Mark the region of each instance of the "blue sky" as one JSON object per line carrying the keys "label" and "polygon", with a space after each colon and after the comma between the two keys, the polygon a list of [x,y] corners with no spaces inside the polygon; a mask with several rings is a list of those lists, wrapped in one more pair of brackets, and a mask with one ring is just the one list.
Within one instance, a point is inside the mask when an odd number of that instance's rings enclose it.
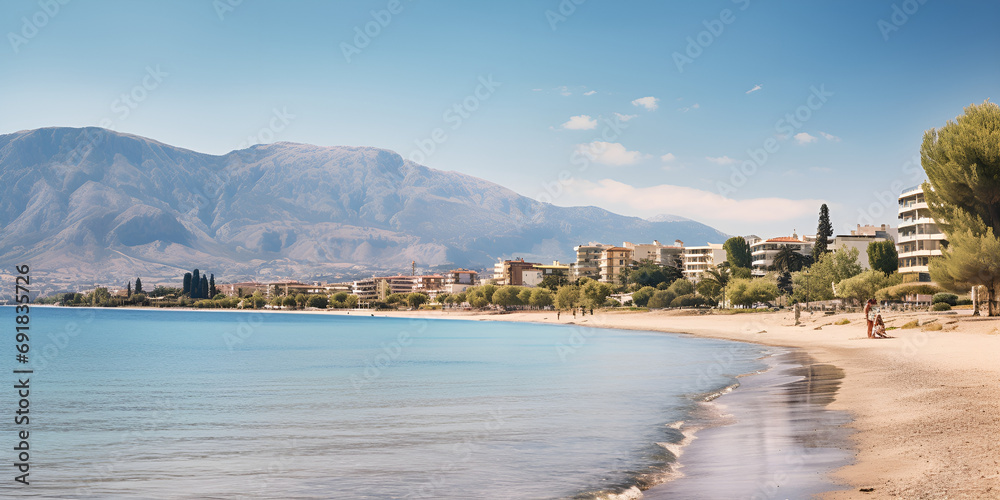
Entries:
{"label": "blue sky", "polygon": [[782,235],[815,232],[819,204],[827,201],[838,234],[860,222],[895,223],[895,193],[923,180],[916,158],[923,131],[946,124],[970,104],[1000,98],[1000,30],[994,29],[1000,6],[995,2],[912,0],[613,2],[605,0],[560,0],[492,2],[427,1],[301,2],[217,0],[156,2],[43,0],[0,3],[0,18],[7,43],[0,50],[0,133],[50,126],[104,126],[202,152],[220,154],[258,142],[287,141],[317,144],[381,146],[437,169],[458,171],[491,180],[531,197],[561,205],[596,205],[619,213],[647,217],[666,212],[702,221],[730,234]]}

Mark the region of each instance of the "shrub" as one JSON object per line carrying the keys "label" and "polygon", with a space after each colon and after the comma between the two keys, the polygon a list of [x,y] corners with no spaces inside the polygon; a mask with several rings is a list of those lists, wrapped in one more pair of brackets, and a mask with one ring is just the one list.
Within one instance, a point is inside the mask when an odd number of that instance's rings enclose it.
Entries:
{"label": "shrub", "polygon": [[929,324],[923,327],[922,330],[925,331],[939,331],[943,329],[943,325],[939,323],[935,323],[933,324]]}
{"label": "shrub", "polygon": [[972,305],[972,300],[970,299],[958,299],[955,305],[961,306]]}
{"label": "shrub", "polygon": [[844,318],[834,323],[834,325],[846,325],[850,323],[850,320],[846,318]]}
{"label": "shrub", "polygon": [[674,294],[667,290],[657,290],[649,300],[647,304],[649,308],[662,308],[669,307],[672,301],[676,298]]}
{"label": "shrub", "polygon": [[911,321],[906,323],[899,328],[903,329],[909,329],[916,328],[920,326],[918,320],[913,320]]}
{"label": "shrub", "polygon": [[670,304],[670,307],[693,307],[700,306],[704,304],[705,299],[692,293],[679,296],[673,299]]}
{"label": "shrub", "polygon": [[951,310],[952,306],[949,303],[945,302],[937,302],[933,304],[932,309],[934,311],[947,311]]}
{"label": "shrub", "polygon": [[956,294],[942,292],[935,294],[932,298],[932,304],[945,303],[951,306],[957,305],[958,297]]}

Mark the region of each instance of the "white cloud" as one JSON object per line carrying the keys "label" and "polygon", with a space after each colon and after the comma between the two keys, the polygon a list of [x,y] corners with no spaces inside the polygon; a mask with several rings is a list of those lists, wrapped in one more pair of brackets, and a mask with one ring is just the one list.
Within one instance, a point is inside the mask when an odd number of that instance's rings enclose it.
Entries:
{"label": "white cloud", "polygon": [[748,228],[765,222],[787,221],[803,217],[812,217],[816,209],[823,201],[811,199],[798,200],[783,198],[756,198],[739,200],[726,197],[716,193],[688,187],[664,184],[646,187],[637,187],[609,179],[605,179],[595,183],[583,180],[573,180],[567,183],[567,192],[574,197],[612,210],[642,214],[672,213],[705,222],[723,221],[729,224],[733,222],[746,223]]}
{"label": "white cloud", "polygon": [[829,141],[838,142],[842,141],[840,140],[842,139],[834,135],[826,133],[821,131],[822,132],[819,132],[823,137]]}
{"label": "white cloud", "polygon": [[760,90],[762,89],[762,87],[759,83],[752,88],[744,93],[749,94],[750,94]]}
{"label": "white cloud", "polygon": [[572,93],[567,86],[561,86],[556,89],[560,94],[564,96],[568,96],[572,95]]}
{"label": "white cloud", "polygon": [[800,144],[804,145],[809,143],[816,142],[818,138],[807,133],[801,132],[793,136],[796,141]]}
{"label": "white cloud", "polygon": [[664,163],[668,163],[672,162],[676,160],[676,156],[672,153],[668,153],[666,154],[661,156],[660,158]]}
{"label": "white cloud", "polygon": [[737,160],[726,156],[720,157],[704,157],[709,161],[718,165],[726,165],[733,164],[737,163]]}
{"label": "white cloud", "polygon": [[532,89],[532,91],[537,92],[539,92],[543,90],[539,88],[534,88],[536,89]]}
{"label": "white cloud", "polygon": [[619,121],[626,122],[632,119],[637,117],[639,115],[631,115],[619,113],[616,112],[615,115]]}
{"label": "white cloud", "polygon": [[638,151],[628,151],[621,143],[612,143],[600,141],[594,141],[588,144],[581,144],[576,147],[577,152],[586,156],[597,163],[613,166],[621,166],[632,165],[647,157]]}
{"label": "white cloud", "polygon": [[593,95],[597,93],[597,91],[592,90],[584,93],[583,95],[588,96],[589,96]]}
{"label": "white cloud", "polygon": [[597,120],[592,118],[588,115],[580,115],[576,116],[573,116],[566,122],[561,125],[562,128],[570,130],[590,130],[596,128],[597,124]]}
{"label": "white cloud", "polygon": [[635,106],[639,106],[643,107],[649,111],[655,111],[658,107],[658,103],[659,99],[655,97],[649,96],[647,97],[643,97],[632,101],[631,103]]}
{"label": "white cloud", "polygon": [[685,113],[694,109],[699,109],[701,104],[695,103],[692,105],[687,107],[679,108],[680,111],[685,112]]}

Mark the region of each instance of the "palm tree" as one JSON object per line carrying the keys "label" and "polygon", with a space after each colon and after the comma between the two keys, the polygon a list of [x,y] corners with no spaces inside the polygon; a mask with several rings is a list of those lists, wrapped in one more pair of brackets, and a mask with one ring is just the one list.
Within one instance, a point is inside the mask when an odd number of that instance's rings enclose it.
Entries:
{"label": "palm tree", "polygon": [[774,257],[772,265],[775,270],[782,272],[795,272],[800,271],[805,264],[805,256],[795,251],[789,246],[783,246]]}
{"label": "palm tree", "polygon": [[723,298],[722,302],[724,308],[726,303],[726,288],[732,275],[731,269],[729,267],[727,262],[723,262],[713,268],[706,271],[706,274],[703,278],[704,280],[716,283],[723,291]]}

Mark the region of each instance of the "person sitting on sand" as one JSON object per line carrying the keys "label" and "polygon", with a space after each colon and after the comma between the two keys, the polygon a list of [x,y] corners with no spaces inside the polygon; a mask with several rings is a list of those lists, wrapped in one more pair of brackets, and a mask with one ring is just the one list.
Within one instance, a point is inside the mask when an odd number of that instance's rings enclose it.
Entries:
{"label": "person sitting on sand", "polygon": [[875,314],[873,306],[875,303],[875,299],[869,299],[866,303],[864,307],[864,312],[866,320],[867,326],[867,334],[868,338],[873,338],[873,329],[875,317]]}
{"label": "person sitting on sand", "polygon": [[885,325],[882,317],[879,310],[875,309],[875,314],[873,334],[873,338],[892,338],[887,335]]}

